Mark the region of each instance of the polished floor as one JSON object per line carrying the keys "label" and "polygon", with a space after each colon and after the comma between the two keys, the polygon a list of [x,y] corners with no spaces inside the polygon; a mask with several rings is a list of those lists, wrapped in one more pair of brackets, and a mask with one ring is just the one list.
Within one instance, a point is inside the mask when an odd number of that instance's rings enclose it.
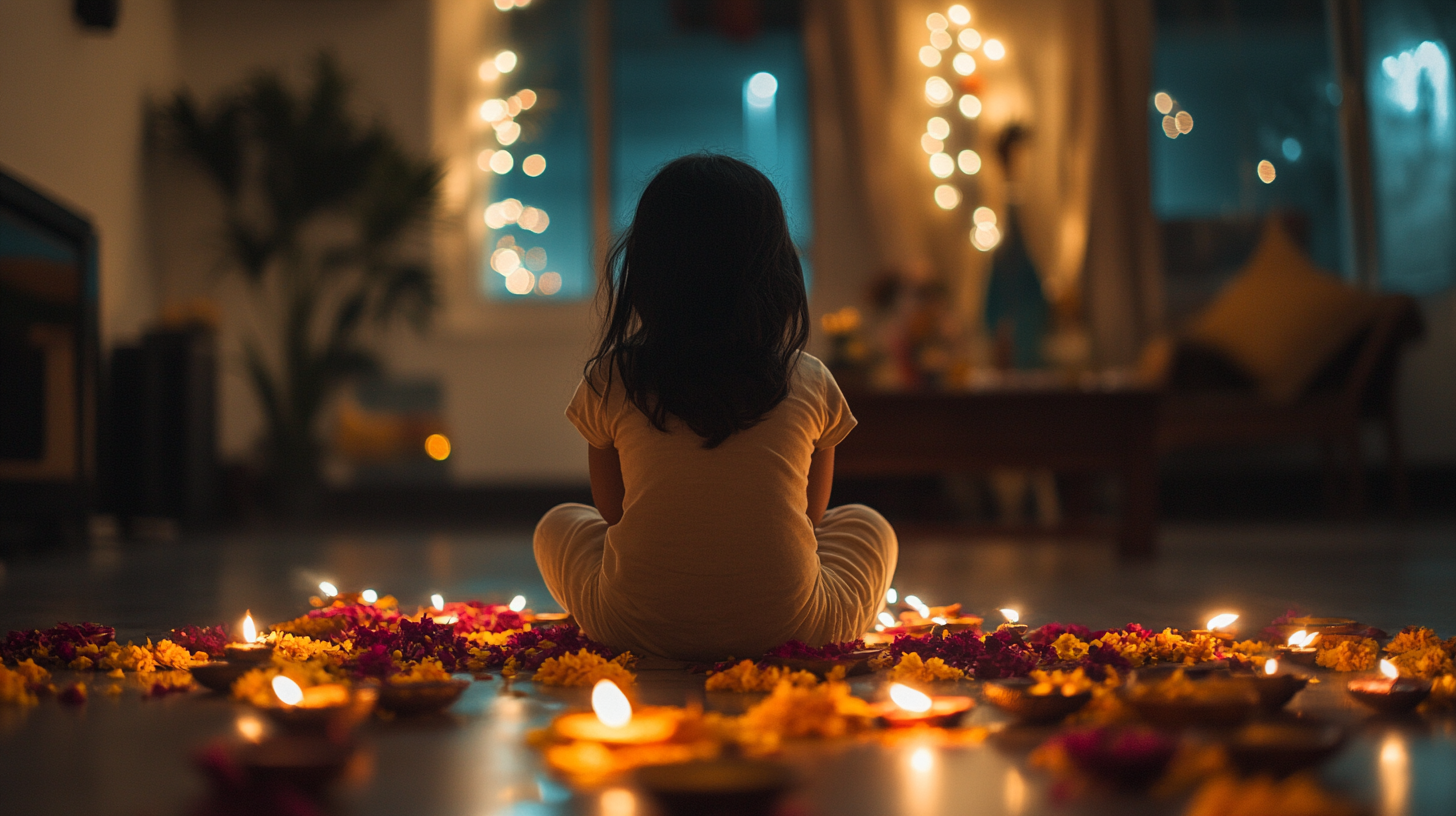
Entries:
{"label": "polished floor", "polygon": [[[919,534],[904,540],[896,586],[931,603],[963,602],[974,612],[1015,605],[1033,625],[1057,619],[1105,627],[1129,622],[1190,627],[1219,611],[1239,611],[1249,631],[1287,609],[1350,616],[1390,630],[1414,622],[1456,635],[1456,522],[1405,526],[1175,526],[1164,529],[1162,556],[1152,564],[1120,565],[1109,544]],[[396,594],[407,607],[440,592],[448,598],[506,599],[523,593],[539,611],[552,607],[532,561],[528,529],[498,529],[473,532],[386,531],[344,534],[257,532],[190,538],[166,544],[99,544],[85,551],[11,559],[0,568],[0,631],[88,619],[116,626],[121,639],[160,635],[175,624],[235,621],[247,607],[262,621],[295,616],[320,580]],[[133,693],[110,699],[97,694],[83,709],[64,709],[51,700],[28,710],[0,708],[0,813],[174,814],[187,812],[205,789],[189,758],[198,747],[230,730],[238,711],[226,700],[197,695],[145,701]],[[542,774],[522,735],[584,695],[524,688],[527,696],[502,695],[499,680],[475,684],[446,720],[373,724],[368,735],[373,771],[341,792],[340,810],[352,814],[646,814],[624,797],[575,796]],[[789,757],[803,777],[792,810],[806,815],[1110,812],[1179,813],[1182,802],[1052,803],[1045,779],[1025,766],[1025,752],[989,745],[912,757],[914,749],[867,746],[799,750]],[[1297,703],[1361,725],[1349,748],[1323,771],[1327,781],[1384,815],[1456,813],[1456,726],[1448,719],[1418,727],[1365,722],[1328,683]],[[646,702],[677,703],[701,697],[700,680],[675,672],[643,672],[642,691]],[[1392,740],[1398,741],[1404,765],[1391,769]],[[977,709],[977,721],[995,721],[993,711]],[[857,692],[875,693],[870,680],[857,683]]]}

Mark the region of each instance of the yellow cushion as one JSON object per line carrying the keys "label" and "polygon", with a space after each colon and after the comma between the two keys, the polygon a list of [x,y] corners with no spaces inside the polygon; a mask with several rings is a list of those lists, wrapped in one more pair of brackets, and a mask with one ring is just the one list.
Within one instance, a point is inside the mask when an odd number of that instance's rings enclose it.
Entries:
{"label": "yellow cushion", "polygon": [[1298,398],[1323,365],[1373,318],[1378,307],[1378,297],[1354,288],[1316,266],[1288,235],[1277,218],[1271,217],[1252,256],[1204,313],[1195,320],[1188,334],[1191,340],[1222,352],[1254,378],[1266,400],[1287,403]]}

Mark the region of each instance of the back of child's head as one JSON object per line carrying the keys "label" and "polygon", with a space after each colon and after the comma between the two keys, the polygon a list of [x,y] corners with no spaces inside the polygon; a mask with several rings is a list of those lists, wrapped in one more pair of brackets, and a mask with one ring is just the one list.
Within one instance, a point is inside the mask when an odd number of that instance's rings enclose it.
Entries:
{"label": "back of child's head", "polygon": [[603,282],[604,324],[600,343],[586,370],[606,376],[608,389],[618,376],[628,398],[661,430],[668,430],[669,415],[679,419],[711,448],[757,423],[787,396],[794,363],[808,340],[809,320],[802,270],[778,193],[764,173],[741,161],[722,155],[698,154],[678,158],[661,169],[642,193],[632,223],[611,249]]}

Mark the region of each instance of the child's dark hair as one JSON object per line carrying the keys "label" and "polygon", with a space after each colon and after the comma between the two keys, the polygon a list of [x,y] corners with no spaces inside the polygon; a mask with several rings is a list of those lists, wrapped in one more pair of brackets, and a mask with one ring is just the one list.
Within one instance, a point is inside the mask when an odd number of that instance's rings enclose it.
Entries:
{"label": "child's dark hair", "polygon": [[780,197],[767,176],[744,162],[723,155],[697,154],[678,158],[661,169],[641,194],[632,224],[612,246],[602,284],[603,329],[596,351],[586,366],[587,382],[611,387],[614,368],[629,399],[658,430],[666,430],[669,415],[677,417],[712,449],[736,432],[753,427],[787,396],[794,366],[807,341],[810,323],[801,265],[789,231]]}

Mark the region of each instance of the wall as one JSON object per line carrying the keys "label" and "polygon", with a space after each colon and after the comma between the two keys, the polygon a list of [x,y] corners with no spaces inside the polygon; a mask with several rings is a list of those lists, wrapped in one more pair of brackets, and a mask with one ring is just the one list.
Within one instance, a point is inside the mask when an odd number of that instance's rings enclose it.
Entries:
{"label": "wall", "polygon": [[144,116],[148,97],[169,91],[175,76],[175,30],[172,0],[126,0],[116,29],[108,33],[87,33],[73,19],[70,2],[21,0],[0,3],[0,166],[90,217],[100,236],[101,334],[107,344],[135,336],[155,312],[156,298],[145,208]]}
{"label": "wall", "polygon": [[[354,99],[361,112],[379,116],[411,151],[432,153],[446,162],[443,208],[433,246],[444,306],[431,333],[421,338],[402,331],[389,335],[383,347],[386,367],[393,375],[435,377],[444,385],[446,418],[454,446],[449,465],[457,482],[577,482],[586,480],[584,445],[561,414],[577,381],[588,338],[587,305],[500,307],[477,297],[470,270],[476,267],[479,218],[471,134],[481,91],[474,71],[495,10],[490,4],[464,0],[180,0],[177,14],[180,80],[203,100],[261,69],[282,69],[298,77],[321,48],[333,52],[354,82]],[[216,202],[194,170],[164,161],[155,176],[161,288],[166,301],[206,295],[223,305],[220,445],[226,458],[248,457],[261,429],[261,419],[241,364],[242,336],[261,327],[266,317],[251,310],[249,292],[233,275],[217,274]]]}

